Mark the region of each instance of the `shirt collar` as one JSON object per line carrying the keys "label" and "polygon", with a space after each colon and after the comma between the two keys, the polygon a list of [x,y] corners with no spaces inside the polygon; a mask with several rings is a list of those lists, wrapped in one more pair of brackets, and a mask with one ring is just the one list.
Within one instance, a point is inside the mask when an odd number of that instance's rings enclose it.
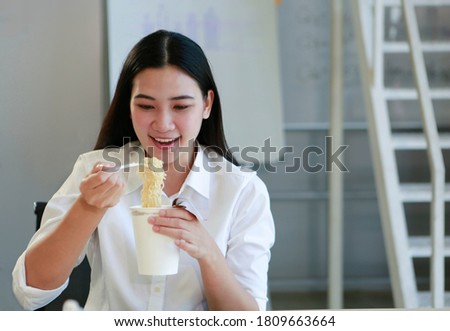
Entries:
{"label": "shirt collar", "polygon": [[[204,221],[208,219],[209,213],[209,205],[211,174],[208,170],[208,159],[205,153],[205,147],[198,144],[195,160],[191,169],[177,196],[175,196],[187,210],[194,214],[199,220]],[[138,173],[138,169],[134,168],[126,175],[127,187],[126,192],[129,193],[136,190],[142,186],[142,179]],[[132,148],[141,148],[140,142],[134,142],[130,144]],[[131,162],[138,161],[137,156],[139,154],[132,154],[130,157]],[[164,197],[165,200],[170,198]]]}
{"label": "shirt collar", "polygon": [[204,198],[209,199],[210,193],[210,174],[207,170],[204,163],[208,161],[205,155],[204,147],[198,144],[196,156],[192,167],[180,191],[183,192],[185,186],[189,186],[195,191],[202,195]]}
{"label": "shirt collar", "polygon": [[207,162],[203,146],[198,145],[194,163],[177,197],[177,203],[185,208],[190,212],[196,216],[199,221],[206,221],[209,216],[210,179],[210,174],[207,170],[204,162]]}

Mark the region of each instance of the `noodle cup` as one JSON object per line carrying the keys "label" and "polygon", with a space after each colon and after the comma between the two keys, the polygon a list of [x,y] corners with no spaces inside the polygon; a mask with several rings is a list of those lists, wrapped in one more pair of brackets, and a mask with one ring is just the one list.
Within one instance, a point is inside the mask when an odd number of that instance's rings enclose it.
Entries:
{"label": "noodle cup", "polygon": [[159,208],[143,208],[139,206],[129,208],[131,209],[137,257],[138,271],[140,275],[169,275],[178,273],[179,255],[179,249],[176,245],[174,239],[164,235],[157,233],[152,230],[152,225],[148,223],[148,217],[157,215],[161,209],[165,209],[174,208],[171,206],[163,206]]}

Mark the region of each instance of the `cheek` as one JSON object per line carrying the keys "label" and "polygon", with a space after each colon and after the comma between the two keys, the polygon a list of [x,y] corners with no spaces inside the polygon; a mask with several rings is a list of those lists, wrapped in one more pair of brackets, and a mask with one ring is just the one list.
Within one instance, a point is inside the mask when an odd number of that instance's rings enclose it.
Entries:
{"label": "cheek", "polygon": [[148,125],[147,120],[148,122],[148,116],[145,116],[145,114],[141,112],[132,110],[130,115],[133,126],[137,134],[139,131],[146,130]]}
{"label": "cheek", "polygon": [[203,120],[202,116],[195,115],[197,116],[191,116],[185,119],[179,123],[180,127],[181,125],[184,131],[189,131],[191,135],[196,135],[200,129]]}

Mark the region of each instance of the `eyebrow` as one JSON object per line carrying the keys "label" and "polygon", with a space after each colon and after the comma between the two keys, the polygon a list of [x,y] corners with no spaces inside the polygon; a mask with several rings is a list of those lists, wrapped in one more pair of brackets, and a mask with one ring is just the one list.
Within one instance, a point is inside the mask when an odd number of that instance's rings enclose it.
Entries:
{"label": "eyebrow", "polygon": [[[154,101],[156,100],[155,98],[149,95],[143,94],[139,94],[133,97],[135,98],[132,99],[146,99]],[[170,100],[177,100],[190,99],[194,99],[194,97],[190,95],[179,95],[181,96],[177,96],[170,98],[168,99]]]}

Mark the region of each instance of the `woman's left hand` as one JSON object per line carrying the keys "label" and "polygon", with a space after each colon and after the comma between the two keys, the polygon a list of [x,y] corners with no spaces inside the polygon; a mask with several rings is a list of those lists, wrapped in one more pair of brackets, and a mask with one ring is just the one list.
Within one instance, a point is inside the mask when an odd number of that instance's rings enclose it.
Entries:
{"label": "woman's left hand", "polygon": [[174,238],[176,245],[185,251],[191,256],[199,260],[213,258],[214,254],[218,249],[216,243],[196,217],[188,211],[182,208],[173,208],[160,211],[159,216],[153,216],[149,217],[149,223],[153,225],[153,231]]}

